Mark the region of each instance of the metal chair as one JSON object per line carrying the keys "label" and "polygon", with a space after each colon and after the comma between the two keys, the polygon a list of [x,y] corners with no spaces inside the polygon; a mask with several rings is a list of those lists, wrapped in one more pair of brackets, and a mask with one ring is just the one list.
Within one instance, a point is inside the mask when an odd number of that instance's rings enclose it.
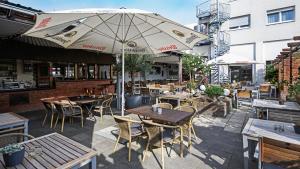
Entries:
{"label": "metal chair", "polygon": [[169,103],[159,103],[157,104],[160,108],[169,109],[173,109],[173,106]]}
{"label": "metal chair", "polygon": [[148,140],[147,143],[146,148],[143,154],[143,161],[145,160],[146,152],[147,154],[149,148],[156,147],[160,147],[161,149],[161,157],[162,165],[161,165],[163,169],[165,168],[164,161],[164,145],[167,144],[171,144],[171,147],[178,139],[181,144],[180,156],[182,157],[183,155],[183,142],[182,144],[183,138],[183,134],[181,126],[173,126],[156,123],[149,120],[143,120],[143,124],[145,129],[148,136]]}
{"label": "metal chair", "polygon": [[9,134],[4,134],[0,135],[0,147],[4,147],[10,144],[23,142],[25,140],[33,139],[34,137],[30,135],[22,133],[7,133]]}
{"label": "metal chair", "polygon": [[54,101],[53,103],[58,113],[58,114],[54,127],[55,128],[58,122],[59,117],[63,118],[62,119],[61,126],[61,132],[63,132],[64,128],[65,117],[69,117],[71,122],[73,121],[73,117],[81,118],[81,127],[83,127],[83,120],[84,120],[83,116],[83,112],[82,108],[78,105],[74,105],[68,102],[70,101],[66,100],[62,100],[60,101]]}
{"label": "metal chair", "polygon": [[272,93],[271,92],[271,84],[260,84],[259,88],[258,97],[261,98],[261,96],[266,96],[270,98]]}
{"label": "metal chair", "polygon": [[119,129],[119,134],[117,140],[115,144],[114,151],[114,153],[116,149],[120,139],[121,138],[129,141],[128,144],[129,144],[128,149],[128,161],[131,161],[131,143],[133,139],[137,137],[142,135],[144,133],[143,128],[141,124],[141,121],[136,121],[129,118],[131,117],[125,116],[113,116],[115,121],[118,125]]}
{"label": "metal chair", "polygon": [[112,116],[114,116],[113,113],[112,109],[111,108],[111,104],[113,97],[112,95],[108,95],[103,99],[99,99],[101,100],[97,101],[95,105],[93,105],[93,108],[92,108],[94,112],[98,112],[100,115],[102,121],[103,118],[103,113],[105,109],[109,109]]}
{"label": "metal chair", "polygon": [[249,90],[244,89],[246,90],[240,89],[238,89],[236,95],[236,105],[237,109],[238,107],[241,102],[247,101],[249,102],[250,100],[251,104],[251,106],[253,101],[252,96],[252,92],[253,91]]}

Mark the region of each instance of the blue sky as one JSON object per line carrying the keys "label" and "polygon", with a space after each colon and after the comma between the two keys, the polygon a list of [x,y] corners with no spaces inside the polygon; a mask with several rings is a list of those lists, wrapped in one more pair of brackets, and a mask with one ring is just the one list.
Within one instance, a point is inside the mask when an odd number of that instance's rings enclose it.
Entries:
{"label": "blue sky", "polygon": [[197,22],[196,15],[196,5],[202,1],[200,0],[10,0],[10,2],[18,3],[27,6],[45,11],[62,10],[70,9],[91,8],[118,8],[122,7],[131,8],[136,8],[158,13],[165,17],[185,25]]}

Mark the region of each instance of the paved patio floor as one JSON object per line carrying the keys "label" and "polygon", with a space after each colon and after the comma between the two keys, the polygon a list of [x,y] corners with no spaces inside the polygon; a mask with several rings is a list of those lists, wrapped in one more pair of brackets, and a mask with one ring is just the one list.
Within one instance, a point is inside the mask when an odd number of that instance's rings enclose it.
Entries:
{"label": "paved patio floor", "polygon": [[[249,116],[251,116],[251,109],[243,107],[241,109],[232,111],[226,118],[214,118],[207,114],[204,114],[195,119],[195,129],[198,139],[193,139],[193,146],[189,152],[185,147],[184,157],[180,158],[177,153],[179,152],[179,145],[174,145],[171,153],[165,153],[165,167],[171,169],[242,169],[243,167],[242,140],[241,131]],[[127,168],[134,169],[155,169],[160,168],[160,149],[154,149],[153,152],[148,154],[144,162],[141,160],[146,141],[142,139],[133,144],[132,158],[131,163],[127,161],[128,150],[124,144],[119,144],[118,148],[114,153],[113,150],[116,138],[113,133],[117,128],[113,119],[110,115],[105,115],[102,121],[96,115],[97,121],[95,122],[87,120],[86,121],[83,128],[80,127],[79,122],[75,120],[71,125],[67,120],[65,124],[65,129],[63,133],[60,132],[60,122],[55,129],[50,129],[49,124],[49,118],[47,121],[48,123],[43,127],[41,127],[41,123],[43,116],[43,111],[39,111],[35,112],[28,112],[21,115],[30,118],[29,127],[29,133],[36,137],[55,132],[60,133],[89,147],[96,149],[98,153],[97,162],[97,167],[103,169],[123,169]],[[165,152],[170,152],[169,146]]]}

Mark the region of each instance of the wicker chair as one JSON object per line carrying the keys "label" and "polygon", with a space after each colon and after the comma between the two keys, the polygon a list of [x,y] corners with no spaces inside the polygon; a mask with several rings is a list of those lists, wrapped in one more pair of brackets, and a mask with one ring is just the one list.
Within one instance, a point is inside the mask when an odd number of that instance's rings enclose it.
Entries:
{"label": "wicker chair", "polygon": [[161,165],[163,169],[165,168],[164,163],[164,146],[165,144],[169,144],[173,145],[176,141],[179,141],[181,145],[180,152],[180,156],[183,157],[183,142],[182,144],[183,139],[182,128],[179,126],[173,126],[156,123],[149,120],[143,120],[144,127],[147,133],[148,137],[146,148],[143,154],[143,161],[145,160],[146,152],[147,154],[149,148],[156,147],[160,147],[161,149],[161,155],[162,165]]}
{"label": "wicker chair", "polygon": [[101,120],[103,119],[103,114],[104,110],[109,109],[112,116],[113,116],[113,112],[111,106],[112,101],[113,97],[112,95],[108,95],[103,99],[101,99],[96,102],[95,103],[97,104],[93,105],[93,108],[92,108],[94,112],[96,112],[100,114]]}
{"label": "wicker chair", "polygon": [[173,109],[173,106],[169,103],[159,103],[157,104],[160,108],[169,109]]}
{"label": "wicker chair", "polygon": [[43,100],[41,100],[45,108],[45,116],[42,124],[42,128],[44,126],[48,116],[51,116],[50,127],[51,129],[53,126],[53,121],[55,112],[56,113],[54,105],[49,101]]}
{"label": "wicker chair", "polygon": [[131,159],[131,143],[133,139],[137,137],[142,135],[144,133],[143,128],[140,121],[136,121],[129,118],[131,117],[123,116],[114,116],[113,115],[114,119],[118,125],[119,129],[119,135],[115,144],[114,151],[114,153],[116,149],[120,139],[121,138],[129,141],[128,160],[129,162]]}
{"label": "wicker chair", "polygon": [[197,116],[197,112],[195,108],[191,106],[182,106],[174,108],[174,110],[178,110],[186,112],[190,112],[193,113],[193,114],[187,122],[182,125],[183,130],[183,134],[189,138],[189,142],[188,146],[190,149],[191,145],[191,141],[190,136],[191,136],[190,132],[192,132],[195,139],[199,139],[198,138],[195,132],[193,125],[193,119]]}
{"label": "wicker chair", "polygon": [[59,117],[63,118],[62,119],[61,130],[62,133],[64,129],[64,125],[65,117],[69,117],[72,122],[73,117],[80,118],[81,118],[81,127],[83,127],[83,120],[84,120],[83,116],[83,112],[82,108],[78,105],[71,104],[68,100],[63,100],[59,101],[55,101],[53,102],[58,114],[54,127],[55,128],[58,122]]}
{"label": "wicker chair", "polygon": [[4,147],[10,144],[17,143],[27,140],[35,138],[34,137],[30,135],[22,133],[9,133],[7,134],[0,135],[0,147]]}

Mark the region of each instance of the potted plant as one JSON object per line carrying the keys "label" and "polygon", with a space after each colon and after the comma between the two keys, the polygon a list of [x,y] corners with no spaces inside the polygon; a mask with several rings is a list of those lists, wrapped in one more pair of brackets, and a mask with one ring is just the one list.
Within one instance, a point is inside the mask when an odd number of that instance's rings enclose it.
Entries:
{"label": "potted plant", "polygon": [[[142,103],[142,96],[138,95],[135,95],[135,90],[134,86],[135,82],[135,73],[140,72],[144,72],[147,68],[148,70],[149,59],[148,55],[129,54],[126,54],[124,59],[125,61],[125,66],[124,69],[126,70],[124,71],[129,73],[131,81],[130,83],[132,84],[131,88],[131,92],[126,94],[126,108],[132,108],[140,106]],[[121,68],[121,65],[118,65],[118,69],[120,72]]]}
{"label": "potted plant", "polygon": [[0,153],[4,154],[3,155],[3,157],[6,167],[10,167],[15,166],[19,164],[23,161],[25,150],[25,148],[19,144],[11,144],[1,148],[0,149]]}
{"label": "potted plant", "polygon": [[206,88],[205,93],[206,93],[208,97],[212,98],[213,100],[217,101],[217,98],[222,95],[224,94],[224,89],[220,86],[215,85],[211,85],[207,87]]}
{"label": "potted plant", "polygon": [[288,88],[289,94],[290,97],[295,99],[298,104],[300,104],[300,80],[298,80],[298,81],[291,85],[289,85],[289,90]]}
{"label": "potted plant", "polygon": [[282,80],[284,81],[278,82],[277,86],[278,84],[279,93],[280,91],[279,100],[279,104],[283,105],[286,100],[286,93],[284,89],[285,89],[285,85],[286,87],[288,83],[286,80]]}

